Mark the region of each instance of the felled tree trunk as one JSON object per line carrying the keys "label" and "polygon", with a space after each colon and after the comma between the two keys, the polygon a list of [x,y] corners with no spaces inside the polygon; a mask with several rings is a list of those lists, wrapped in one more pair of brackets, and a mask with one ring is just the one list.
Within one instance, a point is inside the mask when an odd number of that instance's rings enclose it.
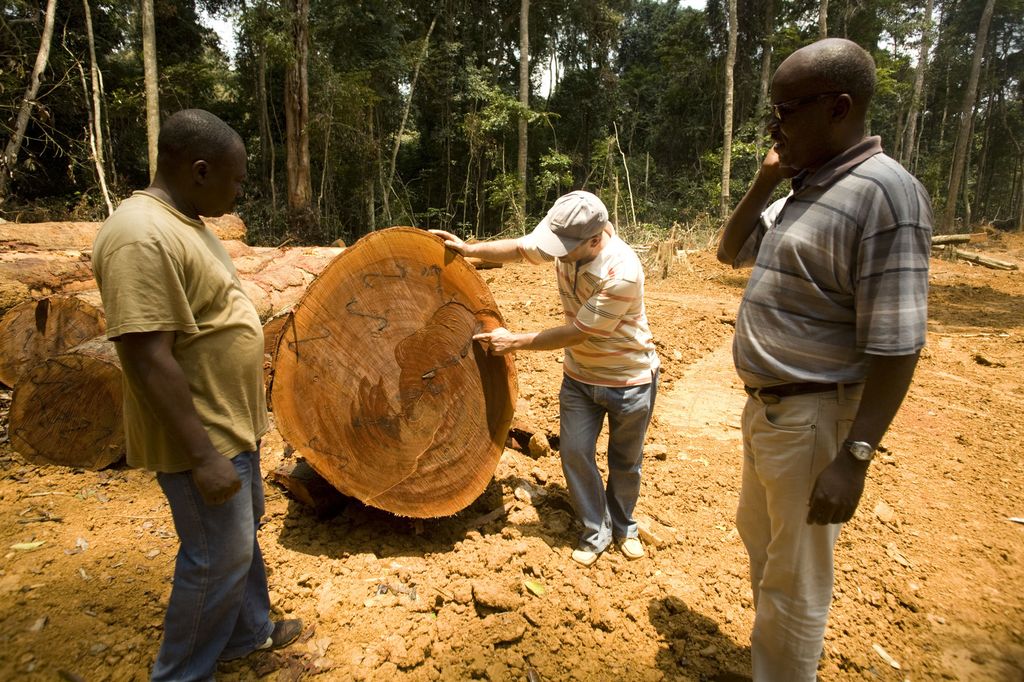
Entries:
{"label": "felled tree trunk", "polygon": [[72,294],[60,294],[37,300],[26,301],[8,310],[0,319],[0,382],[12,388],[21,373],[49,357],[55,356],[103,333],[105,329],[105,320],[98,291],[88,291]]}
{"label": "felled tree trunk", "polygon": [[[35,358],[36,363],[23,371],[15,383],[15,397],[10,412],[10,436],[14,450],[31,462],[98,469],[117,461],[124,453],[121,399],[121,367],[113,344],[102,336],[45,358]],[[250,271],[240,274],[244,287],[258,293],[261,299],[288,308],[299,299],[305,289],[305,282],[312,279],[342,249],[309,247],[292,249],[264,249],[263,258],[243,264]],[[19,317],[26,317],[25,322],[35,323],[37,310],[31,302]],[[262,251],[246,248],[234,251],[248,257]],[[47,310],[46,325],[53,325],[53,304]],[[13,363],[1,346],[3,364]],[[113,428],[110,415],[114,415],[118,428]],[[92,291],[92,300],[98,304],[98,296]]]}
{"label": "felled tree trunk", "polygon": [[[90,253],[74,249],[35,250],[27,248],[19,251],[5,251],[0,248],[0,313],[28,300],[41,298],[56,293],[66,293],[94,289],[96,285],[92,273]],[[249,256],[258,251],[239,241],[223,241],[224,246],[233,259]],[[281,251],[277,249],[263,249],[272,253],[263,256],[265,264]]]}
{"label": "felled tree trunk", "polygon": [[50,358],[26,371],[19,380],[14,392],[9,414],[9,436],[13,449],[31,463],[100,469],[122,459],[124,451],[121,369],[113,344],[102,337],[98,337]]}
{"label": "felled tree trunk", "polygon": [[464,508],[482,493],[492,476],[509,430],[517,392],[513,358],[489,356],[472,339],[473,334],[502,324],[493,297],[475,270],[462,258],[445,249],[440,238],[412,228],[392,228],[367,235],[330,264],[310,286],[281,332],[276,353],[271,398],[279,431],[301,456],[339,491],[396,514],[422,518],[450,515]]}
{"label": "felled tree trunk", "polygon": [[33,252],[0,252],[0,313],[28,300],[43,297],[54,293],[86,290],[95,288],[89,257],[77,251],[37,251]]}
{"label": "felled tree trunk", "polygon": [[240,256],[232,256],[244,290],[253,302],[263,322],[274,315],[291,308],[300,298],[308,286],[329,263],[345,249],[331,247],[292,247],[288,248],[250,248],[248,252]]}
{"label": "felled tree trunk", "polygon": [[[0,223],[0,251],[58,250],[91,251],[93,242],[102,224],[101,222],[44,222],[40,223]],[[243,240],[246,234],[245,224],[237,215],[229,214],[215,218],[203,218],[203,222],[222,240]]]}

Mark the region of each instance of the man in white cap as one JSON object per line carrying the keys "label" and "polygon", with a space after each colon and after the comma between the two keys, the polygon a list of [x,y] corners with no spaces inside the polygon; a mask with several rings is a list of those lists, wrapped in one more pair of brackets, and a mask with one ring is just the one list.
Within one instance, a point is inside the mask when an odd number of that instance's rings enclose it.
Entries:
{"label": "man in white cap", "polygon": [[[513,333],[503,327],[473,337],[498,356],[515,351],[565,349],[563,381],[560,392],[560,454],[570,498],[584,529],[571,558],[584,566],[592,565],[613,540],[629,560],[644,556],[633,514],[639,493],[643,443],[654,405],[660,364],[648,326],[643,299],[643,267],[633,250],[617,236],[602,200],[588,191],[574,191],[559,198],[535,230],[522,238],[468,243],[445,231],[431,231],[444,239],[446,246],[461,254],[499,262],[526,261],[534,265],[554,261],[560,297],[565,315],[565,324],[537,332]],[[596,445],[606,414],[609,422],[607,485],[596,464]]]}

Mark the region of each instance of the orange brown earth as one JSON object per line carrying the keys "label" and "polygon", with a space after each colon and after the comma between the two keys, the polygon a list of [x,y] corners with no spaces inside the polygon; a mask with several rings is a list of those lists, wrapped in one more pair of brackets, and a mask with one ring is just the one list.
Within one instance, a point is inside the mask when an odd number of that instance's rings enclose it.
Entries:
{"label": "orange brown earth", "polygon": [[[641,560],[629,561],[612,548],[589,570],[569,560],[576,532],[556,452],[505,451],[489,488],[475,503],[454,517],[416,522],[352,503],[338,516],[320,521],[270,483],[261,539],[278,614],[301,617],[310,626],[299,643],[280,653],[259,655],[223,668],[218,679],[431,680],[706,680],[727,672],[750,674],[748,640],[753,618],[746,557],[733,522],[740,471],[739,413],[744,397],[730,366],[731,326],[746,277],[718,265],[709,253],[698,252],[676,262],[670,279],[648,282],[648,311],[665,370],[649,435],[638,515],[662,543]],[[1024,275],[933,259],[928,345],[905,403],[886,439],[857,514],[838,540],[835,596],[820,671],[823,680],[1023,680],[1024,673],[1024,526],[1008,519],[1024,516],[1024,471],[1020,460],[1024,412]],[[93,472],[31,466],[10,452],[5,436],[0,468],[0,679],[143,680],[156,653],[177,543],[167,506],[151,474],[122,468]],[[517,265],[482,272],[512,329],[536,329],[557,322],[560,310],[551,272]],[[556,435],[560,352],[519,355],[520,417]],[[1024,235],[1007,233],[971,248],[1024,266]],[[264,441],[264,471],[285,462],[284,445],[273,434]]]}

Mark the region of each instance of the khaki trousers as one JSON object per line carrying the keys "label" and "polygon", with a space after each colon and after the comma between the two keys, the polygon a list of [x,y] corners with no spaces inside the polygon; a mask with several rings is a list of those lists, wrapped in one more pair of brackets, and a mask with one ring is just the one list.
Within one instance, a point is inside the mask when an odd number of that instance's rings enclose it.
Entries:
{"label": "khaki trousers", "polygon": [[806,520],[811,491],[818,475],[835,457],[849,430],[860,401],[861,385],[847,385],[836,391],[779,398],[768,396],[747,399],[742,420],[744,453],[741,493],[737,513],[737,527],[750,557],[750,575],[756,614],[751,640],[754,682],[795,682],[815,680],[833,588],[833,550],[842,525],[808,525]]}

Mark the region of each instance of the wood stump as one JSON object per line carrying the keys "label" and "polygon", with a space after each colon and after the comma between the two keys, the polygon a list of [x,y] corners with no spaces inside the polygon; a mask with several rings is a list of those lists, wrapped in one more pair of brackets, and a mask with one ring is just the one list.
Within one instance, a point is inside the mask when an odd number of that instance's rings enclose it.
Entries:
{"label": "wood stump", "polygon": [[102,334],[105,329],[105,320],[98,290],[73,294],[61,294],[24,302],[7,311],[0,319],[0,382],[12,388],[20,374],[40,362]]}
{"label": "wood stump", "polygon": [[365,503],[404,516],[426,518],[455,514],[481,494],[494,473],[511,423],[517,392],[513,358],[489,356],[472,339],[473,334],[503,324],[489,290],[470,264],[444,247],[441,238],[413,228],[393,228],[369,234],[333,261],[309,287],[279,336],[271,398],[279,431],[307,462],[338,490]]}
{"label": "wood stump", "polygon": [[100,469],[121,459],[125,455],[121,379],[121,367],[112,342],[100,336],[50,358],[23,373],[15,388],[9,414],[9,435],[13,449],[31,463]]}

